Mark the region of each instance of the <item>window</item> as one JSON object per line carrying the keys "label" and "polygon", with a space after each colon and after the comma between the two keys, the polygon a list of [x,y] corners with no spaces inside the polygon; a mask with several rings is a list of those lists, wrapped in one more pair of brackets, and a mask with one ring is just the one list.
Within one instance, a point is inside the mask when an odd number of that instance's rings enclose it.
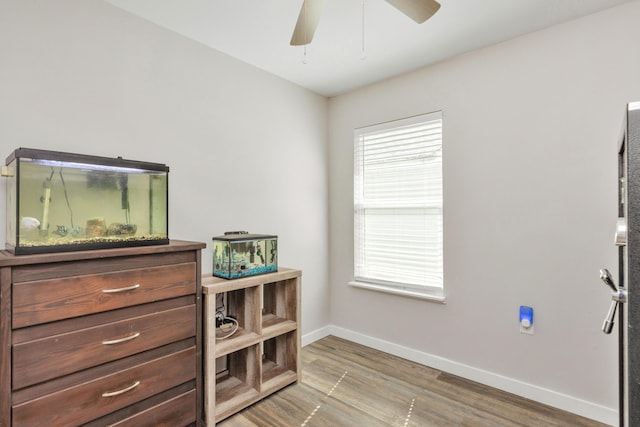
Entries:
{"label": "window", "polygon": [[442,112],[437,112],[354,130],[354,281],[352,285],[444,301],[443,284],[443,236],[442,213],[443,208],[442,173]]}

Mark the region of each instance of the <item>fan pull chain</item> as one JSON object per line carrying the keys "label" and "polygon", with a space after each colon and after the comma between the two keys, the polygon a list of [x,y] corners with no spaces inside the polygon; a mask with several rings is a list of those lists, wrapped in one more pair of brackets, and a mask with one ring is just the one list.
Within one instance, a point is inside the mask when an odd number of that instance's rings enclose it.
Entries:
{"label": "fan pull chain", "polygon": [[365,42],[365,0],[362,0],[362,20],[361,24],[362,28],[361,41],[361,54],[360,59],[362,60],[366,59]]}
{"label": "fan pull chain", "polygon": [[[304,24],[305,38],[305,42],[307,41],[308,37],[308,21],[307,6],[307,2],[305,1],[303,2],[304,8]],[[307,65],[307,50],[306,48],[307,44],[306,42],[303,46],[303,64]]]}

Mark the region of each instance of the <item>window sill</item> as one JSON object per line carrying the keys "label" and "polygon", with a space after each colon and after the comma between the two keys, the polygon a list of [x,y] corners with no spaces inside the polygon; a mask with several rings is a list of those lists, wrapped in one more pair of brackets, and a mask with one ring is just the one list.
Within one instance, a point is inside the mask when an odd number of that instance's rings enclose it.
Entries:
{"label": "window sill", "polygon": [[347,283],[351,286],[371,290],[387,293],[403,296],[419,299],[427,300],[433,302],[444,304],[446,304],[446,299],[444,295],[437,295],[432,293],[416,291],[414,290],[400,289],[393,287],[368,283],[355,281]]}

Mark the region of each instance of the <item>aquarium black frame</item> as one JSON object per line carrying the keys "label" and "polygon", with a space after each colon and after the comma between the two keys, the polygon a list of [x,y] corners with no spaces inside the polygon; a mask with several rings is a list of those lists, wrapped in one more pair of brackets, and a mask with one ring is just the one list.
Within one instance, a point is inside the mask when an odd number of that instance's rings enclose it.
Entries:
{"label": "aquarium black frame", "polygon": [[231,242],[241,243],[247,241],[247,242],[265,239],[277,239],[278,235],[261,234],[237,233],[239,234],[229,234],[218,236],[212,238],[213,241],[217,240]]}
{"label": "aquarium black frame", "polygon": [[7,165],[12,161],[18,158],[24,158],[59,161],[75,163],[83,163],[96,164],[104,166],[120,167],[169,172],[169,167],[164,164],[123,159],[122,157],[116,157],[114,158],[65,152],[26,148],[21,147],[15,150],[6,159],[5,164]]}
{"label": "aquarium black frame", "polygon": [[[168,235],[169,213],[168,205],[169,199],[169,184],[168,180],[169,166],[164,164],[131,160],[120,157],[111,158],[107,157],[57,151],[20,147],[9,154],[5,161],[6,167],[15,160],[22,158],[57,161],[73,163],[94,164],[104,166],[117,167],[166,172],[167,176],[166,207],[167,237],[163,239],[158,239],[127,241],[101,242],[80,243],[65,245],[56,245],[28,247],[21,247],[16,234],[16,246],[6,243],[4,248],[15,255],[25,255],[92,250],[131,247],[165,245],[171,243]],[[16,201],[20,201],[20,187],[16,186]],[[20,161],[16,161],[16,176],[19,176]],[[19,203],[16,202],[15,219],[19,214]]]}

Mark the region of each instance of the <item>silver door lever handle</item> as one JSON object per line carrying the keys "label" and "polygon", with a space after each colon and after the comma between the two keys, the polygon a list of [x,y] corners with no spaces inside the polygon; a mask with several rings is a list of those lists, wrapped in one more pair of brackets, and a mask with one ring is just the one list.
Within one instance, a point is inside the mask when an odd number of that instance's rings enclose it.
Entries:
{"label": "silver door lever handle", "polygon": [[600,278],[612,291],[612,296],[611,294],[612,301],[606,318],[603,324],[602,329],[605,334],[610,334],[614,324],[614,319],[619,303],[627,303],[628,293],[625,288],[618,288],[615,284],[610,273],[607,269],[600,269]]}

